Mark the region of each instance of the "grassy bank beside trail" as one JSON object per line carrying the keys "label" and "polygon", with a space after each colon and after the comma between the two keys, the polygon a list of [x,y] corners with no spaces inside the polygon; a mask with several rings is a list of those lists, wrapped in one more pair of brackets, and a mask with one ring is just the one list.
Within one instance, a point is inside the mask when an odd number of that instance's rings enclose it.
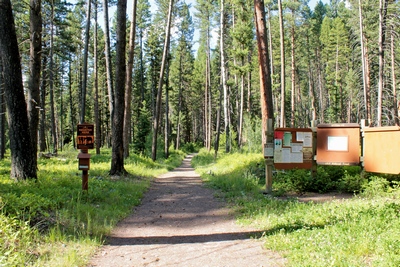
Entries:
{"label": "grassy bank beside trail", "polygon": [[[301,202],[294,198],[285,199],[274,196],[274,194],[282,194],[281,189],[285,187],[282,177],[274,181],[275,190],[272,195],[265,196],[259,191],[265,188],[265,182],[261,176],[260,171],[264,162],[261,154],[243,154],[237,153],[220,155],[215,163],[213,159],[214,154],[201,151],[192,162],[197,171],[210,186],[220,189],[221,195],[227,199],[234,206],[238,213],[238,219],[240,223],[253,225],[261,230],[265,248],[277,251],[288,260],[287,266],[400,266],[400,183],[377,176],[362,176],[364,180],[358,194],[349,200],[335,200],[323,203]],[[350,179],[345,170],[344,175],[336,184],[340,184]],[[296,172],[289,172],[291,176],[287,181],[296,180]],[[357,175],[356,180],[361,180]]]}
{"label": "grassy bank beside trail", "polygon": [[38,166],[38,181],[13,182],[9,177],[10,169],[10,161],[6,159],[0,162],[0,266],[85,266],[97,247],[102,244],[104,238],[119,221],[131,213],[133,206],[140,203],[143,193],[148,189],[152,178],[180,165],[185,154],[178,152],[172,152],[168,160],[160,160],[154,163],[150,158],[133,155],[125,160],[125,169],[131,174],[124,177],[110,177],[108,173],[111,165],[111,155],[110,150],[103,149],[100,156],[92,153],[90,166],[88,192],[82,192],[82,172],[78,170],[77,151],[72,149],[49,159],[39,159]]}

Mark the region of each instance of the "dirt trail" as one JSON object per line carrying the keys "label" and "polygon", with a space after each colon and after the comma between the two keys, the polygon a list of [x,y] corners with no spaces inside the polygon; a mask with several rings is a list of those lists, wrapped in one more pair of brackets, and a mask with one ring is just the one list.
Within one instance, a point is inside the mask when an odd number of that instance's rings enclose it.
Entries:
{"label": "dirt trail", "polygon": [[250,237],[261,234],[253,229],[241,227],[236,224],[231,210],[220,200],[214,197],[214,191],[203,186],[200,178],[190,166],[191,156],[187,156],[180,167],[155,179],[150,189],[145,195],[140,206],[136,207],[132,215],[119,223],[107,241],[106,245],[101,248],[88,266],[204,266],[284,266],[286,261],[277,254],[263,249],[261,242]]}

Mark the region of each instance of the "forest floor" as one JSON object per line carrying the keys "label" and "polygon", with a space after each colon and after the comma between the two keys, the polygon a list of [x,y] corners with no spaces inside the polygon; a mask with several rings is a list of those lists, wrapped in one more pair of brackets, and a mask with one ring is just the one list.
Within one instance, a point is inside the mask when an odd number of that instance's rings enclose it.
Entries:
{"label": "forest floor", "polygon": [[[120,222],[93,258],[88,266],[92,267],[107,266],[224,266],[285,266],[286,260],[275,252],[264,249],[263,243],[257,239],[262,235],[262,231],[246,226],[240,226],[236,224],[233,212],[223,200],[217,197],[214,190],[204,186],[199,176],[189,164],[193,156],[191,155],[184,159],[181,166],[155,179],[151,187],[142,200],[142,204],[134,209],[133,213],[127,218]],[[315,201],[320,197],[324,201],[337,197],[335,194],[326,196],[302,196],[304,201]]]}

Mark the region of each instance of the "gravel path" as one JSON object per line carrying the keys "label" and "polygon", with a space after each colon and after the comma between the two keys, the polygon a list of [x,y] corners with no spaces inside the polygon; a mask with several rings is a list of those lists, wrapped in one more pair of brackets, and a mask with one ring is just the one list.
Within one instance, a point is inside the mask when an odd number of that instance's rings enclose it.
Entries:
{"label": "gravel path", "polygon": [[232,212],[221,200],[214,197],[214,191],[203,186],[200,178],[190,166],[191,156],[187,156],[180,167],[155,179],[150,189],[145,195],[140,206],[136,207],[132,215],[119,223],[108,239],[106,245],[101,248],[88,266],[204,266],[284,266],[286,261],[277,254],[262,248],[262,242],[250,237],[261,235],[253,229],[241,227],[236,224]]}

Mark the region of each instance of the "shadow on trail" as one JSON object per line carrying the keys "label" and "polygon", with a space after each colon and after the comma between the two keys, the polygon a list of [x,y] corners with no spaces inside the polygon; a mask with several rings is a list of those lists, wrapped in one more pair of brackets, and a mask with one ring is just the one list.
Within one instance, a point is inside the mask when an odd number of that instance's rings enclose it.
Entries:
{"label": "shadow on trail", "polygon": [[109,239],[110,245],[115,244],[119,246],[124,245],[129,245],[131,246],[136,244],[145,245],[156,245],[167,244],[171,245],[178,244],[203,243],[212,242],[218,242],[240,240],[244,240],[252,238],[256,239],[262,237],[265,231],[252,231],[250,232],[222,233],[208,234],[194,235],[172,236],[161,236],[139,237],[113,237]]}

